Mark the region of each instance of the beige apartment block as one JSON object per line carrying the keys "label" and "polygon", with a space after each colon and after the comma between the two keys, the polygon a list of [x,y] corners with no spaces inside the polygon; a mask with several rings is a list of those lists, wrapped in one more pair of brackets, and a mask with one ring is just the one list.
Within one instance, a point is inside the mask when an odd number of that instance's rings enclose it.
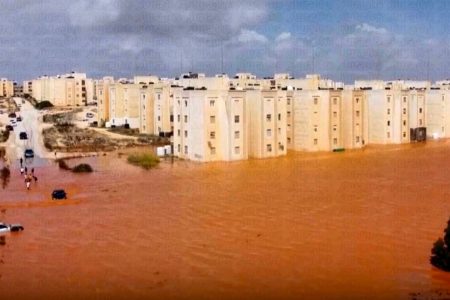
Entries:
{"label": "beige apartment block", "polygon": [[0,97],[12,97],[14,94],[14,83],[6,78],[0,78]]}
{"label": "beige apartment block", "polygon": [[51,102],[54,106],[79,106],[86,105],[94,100],[94,92],[93,79],[86,79],[86,74],[80,73],[72,73],[64,75],[51,77],[44,76],[32,81],[32,96],[38,101],[42,101],[46,100]]}
{"label": "beige apartment block", "polygon": [[23,93],[26,94],[30,95],[31,97],[33,89],[32,85],[33,81],[23,81]]}
{"label": "beige apartment block", "polygon": [[427,136],[434,138],[446,138],[450,137],[450,90],[439,87],[433,87],[426,91],[426,109],[425,107],[426,118]]}
{"label": "beige apartment block", "polygon": [[385,89],[371,90],[366,90],[367,101],[368,105],[369,133],[369,143],[374,144],[397,144],[410,142],[409,110],[409,90],[392,89],[386,88]]}
{"label": "beige apartment block", "polygon": [[343,123],[343,145],[345,149],[355,149],[362,148],[368,144],[368,116],[366,96],[364,91],[359,89],[342,90],[342,107],[343,115],[342,113]]}
{"label": "beige apartment block", "polygon": [[178,157],[195,161],[226,161],[248,159],[248,154],[246,136],[248,129],[248,122],[246,118],[245,92],[230,92],[223,90],[189,90],[178,88],[173,92],[174,104],[174,134],[173,138],[174,144],[174,154]]}
{"label": "beige apartment block", "polygon": [[114,77],[103,77],[103,79],[97,81],[95,88],[96,88],[97,106],[98,111],[97,115],[97,119],[99,126],[104,126],[110,119],[110,94],[109,88],[111,84],[114,84]]}
{"label": "beige apartment block", "polygon": [[230,80],[226,74],[219,74],[213,77],[206,77],[205,74],[200,73],[187,73],[182,75],[171,83],[186,88],[191,88],[198,89],[203,88],[209,90],[228,90]]}
{"label": "beige apartment block", "polygon": [[106,127],[117,126],[123,126],[127,124],[131,128],[140,128],[139,120],[140,118],[140,92],[141,84],[137,84],[121,82],[117,82],[109,85],[109,89],[110,109],[109,114],[110,118],[105,125]]}
{"label": "beige apartment block", "polygon": [[277,89],[300,90],[307,90],[330,89],[334,89],[343,88],[344,84],[339,82],[335,82],[329,79],[322,78],[317,74],[310,74],[305,76],[305,78],[295,78],[286,73],[281,74],[274,74],[274,78],[269,80],[269,84],[271,89]]}
{"label": "beige apartment block", "polygon": [[286,91],[254,90],[245,90],[247,101],[247,117],[249,124],[249,156],[259,158],[273,157],[286,155],[287,151],[287,135],[286,131],[287,121],[286,123],[287,111],[286,102],[287,98]]}
{"label": "beige apartment block", "polygon": [[140,133],[149,134],[155,134],[154,113],[154,94],[155,96],[154,89],[154,84],[145,84],[140,88],[139,95],[140,106],[139,113],[139,129]]}

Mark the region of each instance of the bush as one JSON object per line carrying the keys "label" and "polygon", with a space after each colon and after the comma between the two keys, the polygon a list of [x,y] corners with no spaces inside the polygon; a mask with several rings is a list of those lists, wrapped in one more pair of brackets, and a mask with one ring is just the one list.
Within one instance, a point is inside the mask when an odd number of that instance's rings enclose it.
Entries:
{"label": "bush", "polygon": [[93,168],[88,164],[80,164],[72,168],[72,172],[77,173],[88,173],[93,172]]}
{"label": "bush", "polygon": [[145,153],[147,154],[133,154],[129,155],[127,161],[131,164],[142,167],[143,168],[148,170],[158,165],[159,161],[159,158],[149,153]]}
{"label": "bush", "polygon": [[4,130],[6,131],[1,131],[0,138],[0,142],[4,142],[8,140],[9,139],[10,131],[8,130]]}
{"label": "bush", "polygon": [[440,269],[445,271],[450,272],[450,252],[449,248],[450,244],[450,218],[447,223],[447,227],[444,231],[444,239],[440,238],[435,242],[431,251],[432,255],[430,258],[430,263],[434,266]]}
{"label": "bush", "polygon": [[37,103],[36,102],[35,108],[41,110],[46,108],[50,108],[54,106],[53,105],[50,101],[45,100]]}
{"label": "bush", "polygon": [[71,170],[71,169],[64,160],[62,160],[62,159],[58,161],[58,165],[60,169],[67,170]]}

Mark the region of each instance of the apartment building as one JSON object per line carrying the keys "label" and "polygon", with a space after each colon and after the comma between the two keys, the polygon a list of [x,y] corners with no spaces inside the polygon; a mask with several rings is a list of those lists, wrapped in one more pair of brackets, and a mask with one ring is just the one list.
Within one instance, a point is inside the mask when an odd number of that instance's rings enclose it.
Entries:
{"label": "apartment building", "polygon": [[97,113],[97,119],[99,126],[104,126],[110,118],[110,93],[109,89],[111,84],[114,84],[114,78],[110,76],[104,77],[100,80],[97,80],[95,87],[96,91],[97,105],[98,112]]}
{"label": "apartment building", "polygon": [[248,134],[249,140],[249,156],[259,158],[272,157],[286,155],[287,151],[287,134],[286,130],[287,124],[287,109],[286,102],[287,98],[286,91],[256,90],[245,90],[247,105],[247,119],[249,123],[249,130]]}
{"label": "apartment building", "polygon": [[426,103],[425,108],[427,135],[434,138],[446,138],[450,137],[450,90],[437,86],[432,88],[426,92]]}
{"label": "apartment building", "polygon": [[12,97],[14,94],[14,83],[6,78],[0,78],[0,97]]}
{"label": "apartment building", "polygon": [[139,128],[141,133],[151,134],[163,136],[168,136],[172,134],[173,130],[173,120],[171,108],[172,108],[172,95],[171,88],[168,84],[162,83],[157,84],[150,84],[141,86],[139,99],[140,103],[140,109],[139,113],[140,117],[140,126]]}
{"label": "apartment building", "polygon": [[140,108],[140,89],[143,84],[137,84],[121,81],[123,82],[116,82],[109,85],[109,95],[110,105],[109,114],[110,118],[105,124],[106,127],[117,126],[128,126],[131,128],[140,128],[140,122],[139,124],[140,114],[139,112]]}
{"label": "apartment building", "polygon": [[248,128],[247,116],[245,112],[245,92],[221,90],[189,90],[180,88],[176,88],[173,93],[174,103],[174,133],[173,137],[174,143],[174,151],[175,155],[181,158],[197,161],[226,161],[248,159],[248,151],[246,139]]}
{"label": "apartment building", "polygon": [[46,75],[32,81],[32,96],[38,101],[49,101],[56,106],[82,106],[94,101],[94,87],[92,79],[88,79],[84,73],[71,73],[69,74],[50,77]]}
{"label": "apartment building", "polygon": [[31,97],[33,89],[32,85],[33,81],[23,81],[23,93],[26,94],[30,95]]}

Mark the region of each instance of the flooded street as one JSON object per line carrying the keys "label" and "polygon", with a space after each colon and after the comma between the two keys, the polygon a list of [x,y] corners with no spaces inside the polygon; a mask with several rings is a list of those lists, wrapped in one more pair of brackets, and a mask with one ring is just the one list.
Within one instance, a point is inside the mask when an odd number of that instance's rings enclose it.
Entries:
{"label": "flooded street", "polygon": [[[429,263],[430,249],[445,227],[450,214],[450,140],[425,144],[372,148],[356,152],[315,154],[291,153],[284,158],[224,163],[197,164],[184,161],[162,162],[157,169],[146,171],[129,165],[115,154],[82,160],[92,164],[96,173],[79,175],[59,170],[55,164],[48,163],[36,169],[38,180],[27,193],[16,163],[8,183],[0,192],[0,221],[24,224],[25,232],[7,235],[0,245],[0,299],[17,299],[32,295],[36,298],[105,299],[117,298],[198,299],[349,299],[353,298],[410,299],[412,293],[426,293],[437,290],[450,290],[450,276],[433,268]],[[65,188],[69,195],[69,201],[54,202],[50,200],[50,192],[57,187]]]}

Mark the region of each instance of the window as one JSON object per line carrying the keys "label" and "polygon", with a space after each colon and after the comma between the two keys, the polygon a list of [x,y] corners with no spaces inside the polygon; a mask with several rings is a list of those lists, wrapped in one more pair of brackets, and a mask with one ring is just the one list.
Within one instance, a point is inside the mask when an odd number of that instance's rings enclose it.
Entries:
{"label": "window", "polygon": [[157,96],[158,100],[160,100],[160,96],[162,95],[158,94],[158,98]]}
{"label": "window", "polygon": [[419,108],[419,113],[422,113],[422,108]]}
{"label": "window", "polygon": [[390,126],[390,121],[387,121],[387,126]]}
{"label": "window", "polygon": [[272,152],[272,145],[271,144],[267,144],[266,147],[267,152]]}
{"label": "window", "polygon": [[160,121],[161,121],[161,116],[160,118],[159,114],[157,120]]}
{"label": "window", "polygon": [[315,106],[316,105],[318,104],[318,98],[314,98],[313,102]]}
{"label": "window", "polygon": [[181,134],[181,132],[178,128],[177,132],[177,136],[180,136]]}
{"label": "window", "polygon": [[336,118],[337,118],[337,112],[333,112],[333,117]]}
{"label": "window", "polygon": [[177,117],[177,121],[180,122],[180,114],[178,114]]}
{"label": "window", "polygon": [[290,118],[291,116],[291,112],[289,110],[287,113],[287,117]]}
{"label": "window", "polygon": [[403,108],[403,114],[406,114],[406,108]]}
{"label": "window", "polygon": [[235,115],[234,120],[235,123],[239,123],[240,121],[240,116],[239,115]]}
{"label": "window", "polygon": [[404,120],[403,123],[404,126],[406,126],[406,120]]}
{"label": "window", "polygon": [[390,103],[391,99],[391,97],[387,97],[387,102]]}
{"label": "window", "polygon": [[234,133],[234,137],[235,139],[239,139],[240,137],[240,132],[239,131],[235,131]]}
{"label": "window", "polygon": [[403,137],[406,138],[406,132],[403,132]]}
{"label": "window", "polygon": [[337,138],[334,138],[333,140],[333,144],[336,145],[337,145],[338,141]]}
{"label": "window", "polygon": [[359,102],[359,98],[356,98],[356,104],[360,103]]}
{"label": "window", "polygon": [[314,145],[317,145],[318,143],[318,139],[314,139],[313,141]]}
{"label": "window", "polygon": [[314,127],[314,132],[317,132],[318,130],[318,126],[316,124]]}
{"label": "window", "polygon": [[387,109],[387,114],[390,115],[390,109]]}
{"label": "window", "polygon": [[188,121],[188,117],[186,114],[184,117],[184,122],[187,123]]}
{"label": "window", "polygon": [[360,141],[360,136],[356,136],[356,143],[359,143]]}
{"label": "window", "polygon": [[271,121],[271,114],[267,114],[266,117],[266,121],[269,122]]}
{"label": "window", "polygon": [[422,125],[422,119],[419,119],[419,125]]}
{"label": "window", "polygon": [[215,139],[215,131],[211,131],[210,134],[210,139]]}
{"label": "window", "polygon": [[281,121],[281,113],[279,113],[278,116],[278,121]]}
{"label": "window", "polygon": [[266,135],[269,137],[273,136],[272,135],[272,130],[271,129],[267,129],[266,131]]}
{"label": "window", "polygon": [[185,107],[187,107],[187,100],[184,101]]}
{"label": "window", "polygon": [[403,97],[403,102],[406,103],[407,98],[405,97]]}
{"label": "window", "polygon": [[360,117],[360,111],[358,110],[354,113],[356,113],[356,117]]}
{"label": "window", "polygon": [[216,153],[216,148],[215,147],[211,147],[210,151],[211,155],[215,155]]}
{"label": "window", "polygon": [[184,137],[188,137],[188,132],[186,129],[184,132]]}
{"label": "window", "polygon": [[177,148],[178,152],[181,152],[181,145],[179,144],[178,143]]}
{"label": "window", "polygon": [[290,145],[291,141],[291,138],[289,137],[288,136],[287,141]]}
{"label": "window", "polygon": [[215,103],[215,100],[210,100],[210,107],[214,107]]}
{"label": "window", "polygon": [[387,132],[387,138],[390,138],[390,132]]}
{"label": "window", "polygon": [[188,148],[187,144],[184,148],[185,155],[186,154],[188,154]]}
{"label": "window", "polygon": [[215,123],[215,116],[210,116],[210,123],[213,124]]}
{"label": "window", "polygon": [[240,148],[241,147],[237,146],[234,148],[234,153],[236,154],[240,154]]}
{"label": "window", "polygon": [[287,105],[290,105],[291,99],[289,97],[287,100]]}
{"label": "window", "polygon": [[333,105],[337,105],[337,98],[333,98]]}

